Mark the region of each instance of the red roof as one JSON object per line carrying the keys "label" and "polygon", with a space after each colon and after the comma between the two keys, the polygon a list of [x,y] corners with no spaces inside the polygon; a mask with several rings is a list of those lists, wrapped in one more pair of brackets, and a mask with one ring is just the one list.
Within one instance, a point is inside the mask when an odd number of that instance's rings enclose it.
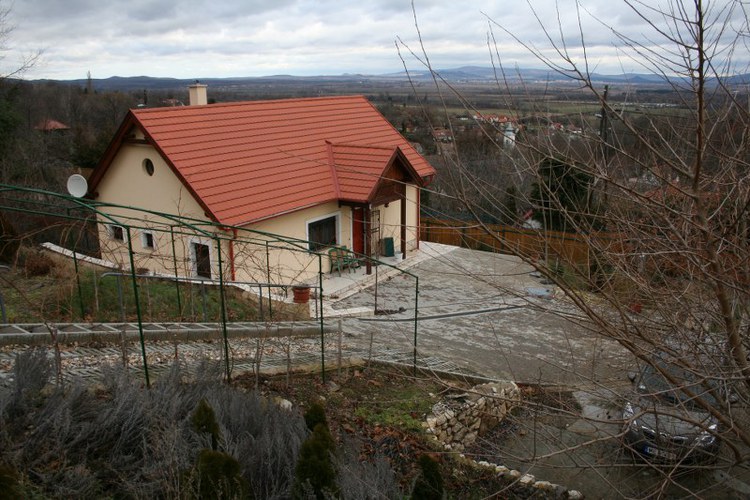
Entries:
{"label": "red roof", "polygon": [[226,225],[240,225],[337,199],[357,203],[365,203],[374,191],[381,177],[398,157],[417,183],[435,174],[434,169],[363,96],[350,96],[247,102],[171,108],[138,109],[130,111],[90,180],[92,192],[105,174],[120,146],[132,133],[132,127],[138,126],[213,219]]}
{"label": "red roof", "polygon": [[35,129],[47,132],[59,130],[68,130],[71,128],[66,125],[56,120],[50,119],[46,119],[38,123],[35,127]]}

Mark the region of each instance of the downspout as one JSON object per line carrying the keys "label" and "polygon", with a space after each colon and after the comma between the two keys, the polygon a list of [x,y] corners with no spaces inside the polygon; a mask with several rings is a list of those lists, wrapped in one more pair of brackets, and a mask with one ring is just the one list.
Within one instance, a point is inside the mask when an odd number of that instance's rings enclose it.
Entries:
{"label": "downspout", "polygon": [[366,204],[364,211],[364,237],[366,264],[366,275],[372,275],[371,246],[371,236],[370,232],[371,224],[371,212],[370,205]]}
{"label": "downspout", "polygon": [[418,250],[420,249],[421,231],[421,190],[418,185],[416,188],[416,205],[417,209],[416,224],[416,249]]}
{"label": "downspout", "polygon": [[237,238],[237,228],[232,229],[233,236],[231,240],[229,240],[229,260],[231,279],[232,281],[236,281],[235,264],[234,246],[234,242]]}
{"label": "downspout", "polygon": [[407,192],[407,184],[402,184],[403,195],[400,201],[400,217],[401,221],[400,234],[400,242],[402,257],[405,260],[407,257]]}

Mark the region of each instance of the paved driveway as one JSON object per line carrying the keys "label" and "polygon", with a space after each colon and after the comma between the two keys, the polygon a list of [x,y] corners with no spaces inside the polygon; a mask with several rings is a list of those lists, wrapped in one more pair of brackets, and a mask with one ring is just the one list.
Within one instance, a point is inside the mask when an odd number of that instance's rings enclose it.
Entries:
{"label": "paved driveway", "polygon": [[[417,334],[419,354],[446,358],[469,371],[483,376],[527,382],[588,386],[593,383],[623,379],[627,369],[623,350],[613,342],[602,340],[576,322],[574,310],[553,286],[545,285],[532,275],[532,268],[515,257],[458,248],[422,262],[409,270],[419,277],[419,322]],[[374,307],[377,293],[377,308],[386,314],[364,318],[347,318],[343,328],[358,343],[368,343],[371,334],[376,345],[386,345],[405,350],[411,349],[414,333],[415,280],[408,275],[398,275],[370,287],[334,304],[334,309],[346,309],[364,306]],[[545,298],[548,289],[557,296]]]}
{"label": "paved driveway", "polygon": [[[667,470],[638,465],[622,448],[618,435],[621,429],[621,399],[631,390],[626,375],[633,357],[613,342],[600,338],[588,331],[575,320],[575,311],[559,293],[551,298],[540,298],[542,290],[549,287],[531,274],[533,269],[514,257],[460,249],[456,249],[422,262],[409,270],[420,278],[418,348],[420,355],[443,358],[471,373],[494,378],[574,387],[573,396],[581,408],[580,412],[556,413],[544,405],[529,405],[519,418],[511,418],[509,425],[515,430],[502,443],[492,461],[580,490],[589,498],[642,497],[660,490]],[[366,318],[345,319],[344,330],[353,344],[368,345],[371,334],[375,345],[389,346],[405,352],[411,349],[414,329],[414,279],[400,275],[377,285],[378,309],[395,313]],[[687,491],[701,491],[703,495],[718,498],[746,498],[750,491],[746,470],[742,467],[686,473],[672,477],[676,484],[662,493],[684,496]],[[374,307],[375,289],[370,287],[334,304],[334,308]]]}

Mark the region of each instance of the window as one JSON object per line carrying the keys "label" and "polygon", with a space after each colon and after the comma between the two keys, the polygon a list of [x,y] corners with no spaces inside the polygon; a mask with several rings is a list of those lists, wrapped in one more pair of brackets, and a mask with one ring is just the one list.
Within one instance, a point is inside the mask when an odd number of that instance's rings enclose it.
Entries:
{"label": "window", "polygon": [[142,245],[144,249],[153,250],[155,249],[155,242],[153,233],[149,232],[142,232],[141,235]]}
{"label": "window", "polygon": [[149,176],[153,176],[154,172],[154,166],[153,161],[147,158],[143,162],[143,166],[144,170]]}
{"label": "window", "polygon": [[112,225],[110,227],[110,235],[113,240],[124,242],[125,238],[124,228],[122,226]]}
{"label": "window", "polygon": [[307,229],[308,237],[310,244],[310,250],[315,251],[325,247],[335,246],[337,244],[338,222],[338,217],[334,215],[308,223]]}
{"label": "window", "polygon": [[211,279],[211,269],[210,250],[208,245],[197,242],[191,242],[194,271],[196,276]]}

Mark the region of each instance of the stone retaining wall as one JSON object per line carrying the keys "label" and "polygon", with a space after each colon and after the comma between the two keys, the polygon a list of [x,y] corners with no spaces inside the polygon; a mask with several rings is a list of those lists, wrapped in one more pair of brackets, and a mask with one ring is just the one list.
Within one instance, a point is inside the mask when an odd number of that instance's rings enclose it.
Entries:
{"label": "stone retaining wall", "polygon": [[[442,401],[433,406],[431,415],[427,416],[425,427],[446,449],[458,452],[462,458],[467,459],[461,452],[485,432],[503,420],[510,411],[521,403],[521,395],[518,386],[512,382],[478,384],[467,392],[449,395]],[[500,476],[515,482],[518,486],[527,489],[531,498],[549,498],[575,500],[581,500],[585,497],[578,491],[545,481],[539,481],[532,475],[480,460],[475,464],[492,469]]]}
{"label": "stone retaining wall", "polygon": [[427,417],[426,425],[427,431],[434,435],[436,439],[442,443],[446,449],[460,452],[472,444],[479,436],[499,423],[511,409],[520,404],[521,399],[519,387],[514,382],[504,382],[500,383],[490,383],[479,385],[464,393],[449,395],[441,402],[433,406],[432,414]]}

